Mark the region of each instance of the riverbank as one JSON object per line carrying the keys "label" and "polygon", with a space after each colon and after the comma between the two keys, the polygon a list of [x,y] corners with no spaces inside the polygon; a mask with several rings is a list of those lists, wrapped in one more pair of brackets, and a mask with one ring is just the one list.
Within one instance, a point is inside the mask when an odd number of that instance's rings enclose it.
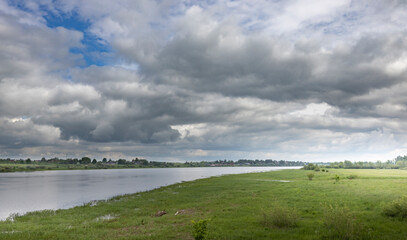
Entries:
{"label": "riverbank", "polygon": [[[0,239],[192,239],[193,226],[191,221],[210,219],[207,225],[207,239],[324,239],[333,239],[343,233],[350,234],[347,239],[403,239],[407,234],[406,221],[392,218],[383,214],[386,204],[399,198],[404,195],[407,182],[407,171],[399,170],[339,170],[333,169],[328,172],[319,172],[300,170],[285,170],[272,172],[230,175],[180,183],[146,192],[116,197],[107,201],[94,202],[67,210],[45,211],[31,213],[24,216],[11,218],[7,221],[0,222]],[[315,174],[311,181],[306,175],[310,173]],[[155,216],[160,211],[166,211],[165,215]],[[275,224],[275,220],[279,220],[282,224]]]}
{"label": "riverbank", "polygon": [[[296,165],[295,161],[294,163],[288,161],[281,164],[239,164],[210,164],[213,162],[190,162],[186,163],[172,162],[150,162],[147,164],[142,165],[140,164],[135,164],[128,162],[127,164],[107,163],[97,162],[99,163],[81,164],[76,164],[37,162],[28,164],[22,163],[0,163],[0,173],[5,172],[28,172],[39,171],[62,170],[73,170],[116,169],[135,169],[158,168],[186,168],[209,167],[301,167],[304,165]],[[292,163],[291,165],[287,163]]]}

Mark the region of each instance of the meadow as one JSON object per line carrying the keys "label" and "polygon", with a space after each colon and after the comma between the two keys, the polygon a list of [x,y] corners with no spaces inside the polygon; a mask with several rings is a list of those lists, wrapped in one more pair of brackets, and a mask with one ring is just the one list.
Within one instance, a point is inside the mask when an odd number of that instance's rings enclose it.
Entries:
{"label": "meadow", "polygon": [[115,197],[106,201],[96,201],[67,210],[48,210],[30,213],[23,216],[12,216],[7,220],[0,223],[0,239],[223,239],[405,239],[407,235],[407,200],[403,197],[407,192],[407,170],[375,170],[329,169],[329,171],[293,170],[286,170],[271,172],[221,176],[176,184],[146,192]]}

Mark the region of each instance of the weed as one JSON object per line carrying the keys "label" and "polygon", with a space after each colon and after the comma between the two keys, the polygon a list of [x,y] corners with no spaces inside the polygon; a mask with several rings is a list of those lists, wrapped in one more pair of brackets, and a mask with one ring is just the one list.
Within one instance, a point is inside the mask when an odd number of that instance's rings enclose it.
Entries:
{"label": "weed", "polygon": [[358,222],[354,214],[345,206],[340,206],[336,205],[334,206],[330,205],[325,207],[324,214],[324,220],[323,225],[324,227],[322,237],[324,239],[353,240],[366,239],[370,239],[370,233],[368,229],[364,227],[364,225]]}
{"label": "weed", "polygon": [[386,216],[391,217],[402,219],[403,219],[407,218],[407,196],[403,196],[403,197],[390,203],[385,206],[383,210],[383,214]]}
{"label": "weed", "polygon": [[340,180],[340,176],[339,175],[335,175],[334,180],[335,178],[335,182],[339,182]]}
{"label": "weed", "polygon": [[299,219],[297,211],[295,209],[286,207],[279,206],[275,206],[271,211],[267,213],[263,213],[263,225],[268,228],[274,228],[272,227],[281,228],[287,228],[294,227],[298,226],[298,219]]}
{"label": "weed", "polygon": [[203,219],[196,222],[194,221],[192,221],[193,229],[193,235],[195,240],[204,240],[208,233],[207,232],[207,223],[211,220],[207,219]]}

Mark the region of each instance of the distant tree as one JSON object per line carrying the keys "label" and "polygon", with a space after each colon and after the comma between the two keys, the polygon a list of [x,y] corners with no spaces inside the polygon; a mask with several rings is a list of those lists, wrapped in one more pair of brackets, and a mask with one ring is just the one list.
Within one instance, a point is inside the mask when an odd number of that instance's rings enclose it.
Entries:
{"label": "distant tree", "polygon": [[319,169],[318,165],[314,165],[313,163],[310,163],[306,165],[302,168],[305,170],[315,170],[318,166],[318,170]]}
{"label": "distant tree", "polygon": [[107,159],[105,158],[103,158],[102,162],[105,163],[107,162]]}
{"label": "distant tree", "polygon": [[28,157],[25,161],[26,164],[28,164],[32,163],[31,159],[29,158]]}
{"label": "distant tree", "polygon": [[44,156],[42,159],[41,157],[41,162],[46,162],[46,160]]}
{"label": "distant tree", "polygon": [[90,164],[91,163],[91,159],[88,157],[82,157],[82,159],[80,161],[81,164]]}
{"label": "distant tree", "polygon": [[97,162],[97,160],[95,159],[93,159],[92,164],[96,164]]}
{"label": "distant tree", "polygon": [[353,163],[350,161],[349,160],[345,160],[343,166],[344,164],[344,168],[353,168]]}
{"label": "distant tree", "polygon": [[118,164],[126,164],[127,163],[126,159],[119,159],[118,162]]}

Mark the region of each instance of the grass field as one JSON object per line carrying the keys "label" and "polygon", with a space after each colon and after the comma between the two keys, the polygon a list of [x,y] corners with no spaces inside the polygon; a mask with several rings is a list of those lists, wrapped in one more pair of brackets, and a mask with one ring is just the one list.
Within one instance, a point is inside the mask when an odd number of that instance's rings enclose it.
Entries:
{"label": "grass field", "polygon": [[[285,170],[272,172],[222,176],[177,184],[146,192],[116,197],[107,201],[101,201],[66,210],[33,212],[24,216],[18,216],[0,223],[0,239],[194,239],[192,221],[207,220],[206,239],[407,239],[407,220],[385,216],[383,211],[389,203],[407,194],[407,170],[342,170],[330,169],[329,172],[316,172],[301,170]],[[154,215],[160,210],[168,213],[159,217]],[[308,180],[307,173],[314,173],[313,180]],[[335,180],[335,175],[339,175],[339,181]]]}

